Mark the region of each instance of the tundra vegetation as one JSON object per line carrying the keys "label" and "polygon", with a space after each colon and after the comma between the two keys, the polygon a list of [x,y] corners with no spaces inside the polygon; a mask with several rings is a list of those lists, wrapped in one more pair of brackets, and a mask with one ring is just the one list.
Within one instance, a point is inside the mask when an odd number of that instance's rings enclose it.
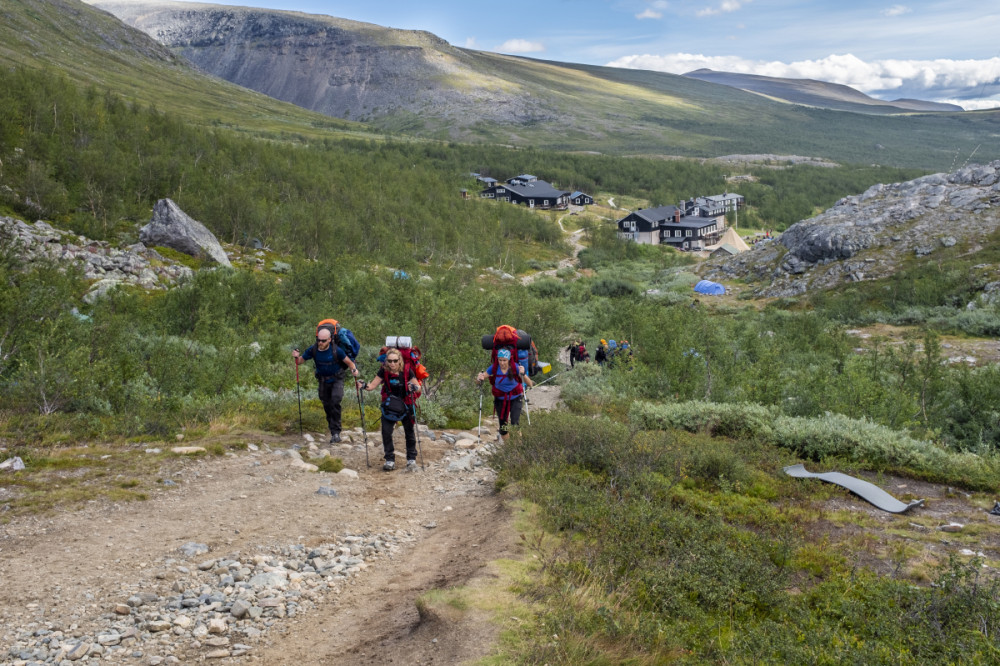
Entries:
{"label": "tundra vegetation", "polygon": [[[289,350],[308,343],[316,321],[332,315],[344,321],[364,343],[361,368],[374,369],[374,351],[386,334],[409,334],[422,346],[432,377],[424,415],[432,427],[475,425],[478,394],[471,379],[484,360],[478,337],[504,322],[527,329],[549,360],[574,336],[627,338],[637,351],[631,363],[605,369],[584,365],[561,378],[567,411],[537,418],[493,458],[503,491],[523,499],[532,525],[525,542],[539,559],[517,576],[522,623],[505,634],[500,650],[521,663],[804,662],[994,662],[1000,618],[997,589],[977,559],[927,561],[902,544],[930,539],[913,531],[898,539],[838,540],[825,525],[850,518],[818,508],[832,493],[783,476],[781,467],[802,458],[846,471],[890,474],[962,488],[987,507],[1000,483],[997,368],[945,364],[939,337],[944,333],[987,331],[996,307],[983,303],[980,328],[961,323],[969,261],[958,253],[908,267],[893,280],[766,306],[732,298],[698,304],[691,299],[690,258],[667,249],[622,243],[601,211],[581,216],[585,234],[579,269],[564,269],[526,286],[484,271],[491,267],[518,274],[555,267],[568,252],[554,214],[457,196],[470,171],[538,174],[565,187],[652,206],[722,189],[721,167],[697,162],[615,158],[435,143],[256,137],[199,128],[96,89],[80,90],[52,74],[6,69],[0,73],[0,213],[49,222],[84,236],[133,243],[155,200],[169,196],[231,246],[236,269],[200,268],[189,281],[162,292],[120,289],[89,306],[81,274],[54,261],[27,262],[9,238],[0,238],[0,433],[6,455],[21,455],[29,469],[0,477],[11,498],[0,520],[94,497],[142,500],[155,478],[130,452],[185,434],[218,455],[239,444],[234,432],[261,431],[289,434],[298,430],[296,381]],[[763,226],[778,229],[875,183],[918,175],[896,169],[770,169],[750,203]],[[876,342],[861,354],[846,325],[890,318],[911,325],[914,337],[901,346]],[[305,428],[322,430],[322,412],[308,372],[301,376]],[[276,257],[292,266],[286,273],[267,270]],[[259,253],[247,247],[254,237],[268,246]]]}

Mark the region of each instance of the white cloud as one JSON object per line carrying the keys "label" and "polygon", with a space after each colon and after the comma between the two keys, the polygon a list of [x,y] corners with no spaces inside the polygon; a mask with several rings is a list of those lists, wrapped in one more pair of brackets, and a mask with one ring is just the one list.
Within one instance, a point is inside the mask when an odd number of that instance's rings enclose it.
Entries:
{"label": "white cloud", "polygon": [[526,53],[541,52],[545,50],[544,45],[540,42],[534,42],[523,39],[511,39],[496,47],[496,51],[508,53]]}
{"label": "white cloud", "polygon": [[651,8],[647,8],[642,12],[635,15],[636,18],[641,20],[644,19],[658,19],[662,18],[663,14],[662,13]]}
{"label": "white cloud", "polygon": [[805,60],[788,63],[777,61],[754,61],[735,56],[707,56],[696,54],[677,53],[666,55],[636,55],[620,58],[607,65],[615,67],[645,69],[681,74],[700,68],[784,78],[807,78],[846,85],[877,97],[888,99],[905,97],[957,103],[965,108],[980,108],[980,104],[1000,95],[1000,57],[983,60],[883,60],[866,62],[851,54],[833,55],[817,60]]}
{"label": "white cloud", "polygon": [[888,17],[894,17],[909,13],[912,11],[909,7],[902,5],[897,5],[881,10],[881,15]]}
{"label": "white cloud", "polygon": [[[711,16],[738,11],[744,3],[742,0],[723,0],[719,6],[715,7],[708,7],[697,12],[696,15],[699,17]],[[748,3],[750,0],[746,0]]]}

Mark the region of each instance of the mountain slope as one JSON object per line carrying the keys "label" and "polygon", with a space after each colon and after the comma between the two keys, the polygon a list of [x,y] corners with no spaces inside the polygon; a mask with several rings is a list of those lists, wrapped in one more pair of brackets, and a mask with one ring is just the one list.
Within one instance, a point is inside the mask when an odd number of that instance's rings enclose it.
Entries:
{"label": "mountain slope", "polygon": [[205,71],[233,82],[333,116],[362,120],[386,131],[447,140],[486,141],[556,150],[586,150],[622,154],[641,153],[708,157],[736,153],[776,153],[820,156],[840,161],[944,169],[980,146],[978,157],[989,159],[997,153],[990,138],[1000,126],[1000,112],[895,116],[860,114],[790,105],[730,87],[664,73],[543,61],[456,48],[425,32],[402,31],[325,16],[269,10],[186,3],[98,0],[97,5],[138,27]]}
{"label": "mountain slope", "polygon": [[77,0],[5,0],[0,11],[0,63],[59,71],[77,83],[111,90],[129,99],[172,111],[200,124],[239,126],[246,131],[286,131],[313,135],[333,129],[356,132],[364,129],[356,124],[328,118],[206,75],[141,32],[123,24],[117,18]]}
{"label": "mountain slope", "polygon": [[917,112],[962,112],[962,108],[956,105],[918,100],[901,99],[890,101],[876,99],[848,86],[810,79],[792,79],[699,69],[685,74],[688,78],[725,85],[793,103],[838,110],[878,114]]}

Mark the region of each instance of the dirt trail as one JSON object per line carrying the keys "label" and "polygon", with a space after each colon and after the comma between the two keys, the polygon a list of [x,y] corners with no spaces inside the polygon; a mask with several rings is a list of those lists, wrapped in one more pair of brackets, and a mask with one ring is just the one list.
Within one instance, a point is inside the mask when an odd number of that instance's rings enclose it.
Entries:
{"label": "dirt trail", "polygon": [[530,284],[539,278],[545,276],[554,277],[560,269],[577,265],[577,258],[579,254],[585,247],[581,242],[580,239],[584,232],[584,229],[578,229],[572,232],[567,232],[563,226],[562,222],[566,215],[563,215],[556,221],[565,236],[572,246],[572,255],[559,261],[557,267],[558,268],[539,271],[521,278],[522,284]]}
{"label": "dirt trail", "polygon": [[[9,650],[28,629],[53,629],[76,637],[97,635],[101,620],[138,589],[167,597],[181,564],[193,569],[205,557],[231,557],[261,552],[288,544],[303,544],[307,549],[344,535],[400,533],[411,535],[397,552],[374,559],[335,594],[332,590],[311,610],[273,624],[245,656],[221,660],[229,663],[321,664],[457,663],[486,654],[495,640],[496,627],[474,613],[460,613],[446,619],[418,614],[416,600],[423,592],[465,584],[492,575],[490,563],[498,558],[518,556],[509,514],[493,489],[494,473],[485,465],[462,471],[449,470],[450,463],[471,454],[440,439],[420,438],[426,468],[413,472],[380,470],[380,444],[369,448],[372,467],[366,468],[364,446],[339,446],[332,452],[358,473],[358,478],[296,470],[288,458],[273,452],[303,443],[300,437],[271,437],[257,434],[246,438],[261,449],[221,457],[169,458],[160,473],[178,486],[155,489],[148,501],[123,504],[96,504],[50,516],[17,519],[0,528],[0,663],[9,663]],[[160,655],[175,655],[182,661],[204,658],[183,637]],[[177,550],[188,541],[209,544],[212,554],[187,558]],[[114,663],[151,663],[147,654]],[[337,497],[316,494],[321,485],[335,488]]]}

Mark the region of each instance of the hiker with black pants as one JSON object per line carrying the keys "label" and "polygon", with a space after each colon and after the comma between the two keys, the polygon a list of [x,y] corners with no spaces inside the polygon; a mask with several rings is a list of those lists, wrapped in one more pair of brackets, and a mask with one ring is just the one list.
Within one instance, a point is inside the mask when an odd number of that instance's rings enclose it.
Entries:
{"label": "hiker with black pants", "polygon": [[577,359],[577,354],[580,343],[580,341],[579,340],[572,342],[567,348],[568,353],[569,351],[569,356],[571,368],[575,367],[575,363]]}
{"label": "hiker with black pants", "polygon": [[509,425],[519,426],[519,418],[523,407],[524,383],[533,386],[533,382],[526,374],[523,366],[514,366],[511,361],[511,353],[509,349],[500,349],[496,355],[496,363],[492,364],[488,369],[477,376],[478,382],[489,378],[494,400],[494,409],[499,421],[501,438],[505,441],[509,438]]}
{"label": "hiker with black pants", "polygon": [[405,367],[400,349],[390,348],[386,351],[384,364],[373,379],[362,387],[369,392],[382,385],[380,409],[382,414],[381,429],[385,462],[382,470],[391,471],[395,468],[395,453],[393,441],[393,432],[398,421],[402,423],[405,437],[407,462],[406,470],[416,470],[417,448],[415,429],[414,392],[420,389],[420,384],[413,370]]}
{"label": "hiker with black pants", "polygon": [[344,368],[349,368],[353,376],[357,377],[359,373],[356,365],[343,349],[333,343],[331,330],[320,328],[316,334],[316,343],[308,348],[300,356],[299,349],[294,349],[292,353],[297,365],[312,359],[315,365],[315,375],[318,385],[318,397],[323,406],[331,434],[330,443],[341,442],[341,403],[344,392]]}

